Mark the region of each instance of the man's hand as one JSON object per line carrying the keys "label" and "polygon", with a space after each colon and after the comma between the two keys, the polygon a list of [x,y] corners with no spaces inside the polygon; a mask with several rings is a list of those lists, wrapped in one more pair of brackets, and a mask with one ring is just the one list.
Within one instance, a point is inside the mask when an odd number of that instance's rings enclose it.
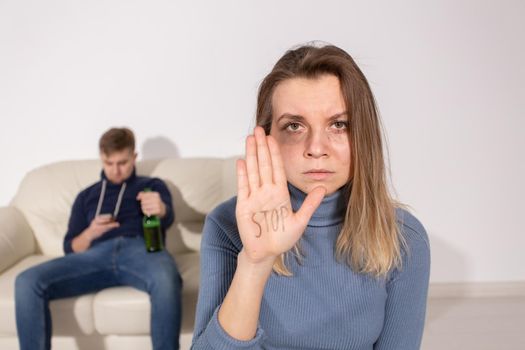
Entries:
{"label": "man's hand", "polygon": [[166,207],[161,198],[159,193],[151,191],[146,192],[141,190],[137,196],[137,200],[141,201],[141,209],[144,214],[148,216],[156,215],[162,218],[166,215]]}
{"label": "man's hand", "polygon": [[119,227],[120,224],[118,222],[114,221],[113,217],[109,214],[104,214],[97,216],[92,220],[90,225],[87,231],[90,239],[93,240],[98,238],[107,232],[114,228]]}
{"label": "man's hand", "polygon": [[96,239],[104,234],[109,231],[121,225],[118,222],[114,221],[110,214],[104,214],[97,216],[93,219],[88,227],[79,235],[73,239],[72,244],[72,250],[76,253],[86,251],[90,246],[92,241]]}

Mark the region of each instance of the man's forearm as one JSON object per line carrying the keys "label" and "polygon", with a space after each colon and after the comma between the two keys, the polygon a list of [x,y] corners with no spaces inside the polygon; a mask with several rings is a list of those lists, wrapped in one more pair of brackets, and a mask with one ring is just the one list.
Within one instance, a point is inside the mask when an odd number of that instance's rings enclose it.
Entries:
{"label": "man's forearm", "polygon": [[88,228],[86,228],[82,233],[74,238],[71,245],[73,252],[78,253],[86,251],[91,246],[92,238]]}

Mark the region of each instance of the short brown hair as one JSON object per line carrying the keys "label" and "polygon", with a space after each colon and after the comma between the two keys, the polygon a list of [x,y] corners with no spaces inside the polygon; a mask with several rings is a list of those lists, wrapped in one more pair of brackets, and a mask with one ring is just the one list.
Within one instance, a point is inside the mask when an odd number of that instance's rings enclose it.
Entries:
{"label": "short brown hair", "polygon": [[129,128],[124,127],[120,128],[112,128],[106,131],[101,137],[99,141],[99,148],[100,152],[109,155],[116,151],[120,151],[128,149],[134,153],[135,147],[135,139],[134,134]]}

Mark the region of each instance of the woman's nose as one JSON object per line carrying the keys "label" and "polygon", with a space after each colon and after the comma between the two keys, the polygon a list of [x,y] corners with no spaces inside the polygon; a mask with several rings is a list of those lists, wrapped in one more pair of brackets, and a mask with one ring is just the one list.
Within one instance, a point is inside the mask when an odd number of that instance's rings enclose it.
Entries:
{"label": "woman's nose", "polygon": [[316,158],[327,157],[329,154],[328,135],[324,131],[318,130],[320,131],[311,131],[307,137],[306,142],[304,156],[307,158]]}

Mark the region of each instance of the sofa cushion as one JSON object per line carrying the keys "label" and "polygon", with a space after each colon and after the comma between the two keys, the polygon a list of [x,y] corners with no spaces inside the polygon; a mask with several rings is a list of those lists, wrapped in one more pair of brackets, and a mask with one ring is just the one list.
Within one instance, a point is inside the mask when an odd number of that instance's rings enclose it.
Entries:
{"label": "sofa cushion", "polygon": [[115,287],[102,290],[95,295],[93,314],[94,312],[95,325],[97,332],[104,335],[113,334],[133,334],[137,335],[144,334],[149,334],[150,328],[150,305],[147,293],[130,287]]}
{"label": "sofa cushion", "polygon": [[9,207],[0,207],[0,222],[2,223],[0,227],[0,273],[14,264],[22,258],[35,252],[35,239],[31,228],[24,217],[24,215],[16,208],[11,206]]}
{"label": "sofa cushion", "polygon": [[[88,294],[80,297],[55,300],[50,303],[50,307],[53,324],[53,333],[56,335],[68,334],[66,335],[87,334],[91,334],[95,331],[93,317],[93,294]],[[22,260],[0,275],[0,335],[16,335],[15,301],[14,294],[14,285],[16,277],[19,273],[28,268],[37,264],[50,260],[52,258],[39,255],[32,255]]]}

